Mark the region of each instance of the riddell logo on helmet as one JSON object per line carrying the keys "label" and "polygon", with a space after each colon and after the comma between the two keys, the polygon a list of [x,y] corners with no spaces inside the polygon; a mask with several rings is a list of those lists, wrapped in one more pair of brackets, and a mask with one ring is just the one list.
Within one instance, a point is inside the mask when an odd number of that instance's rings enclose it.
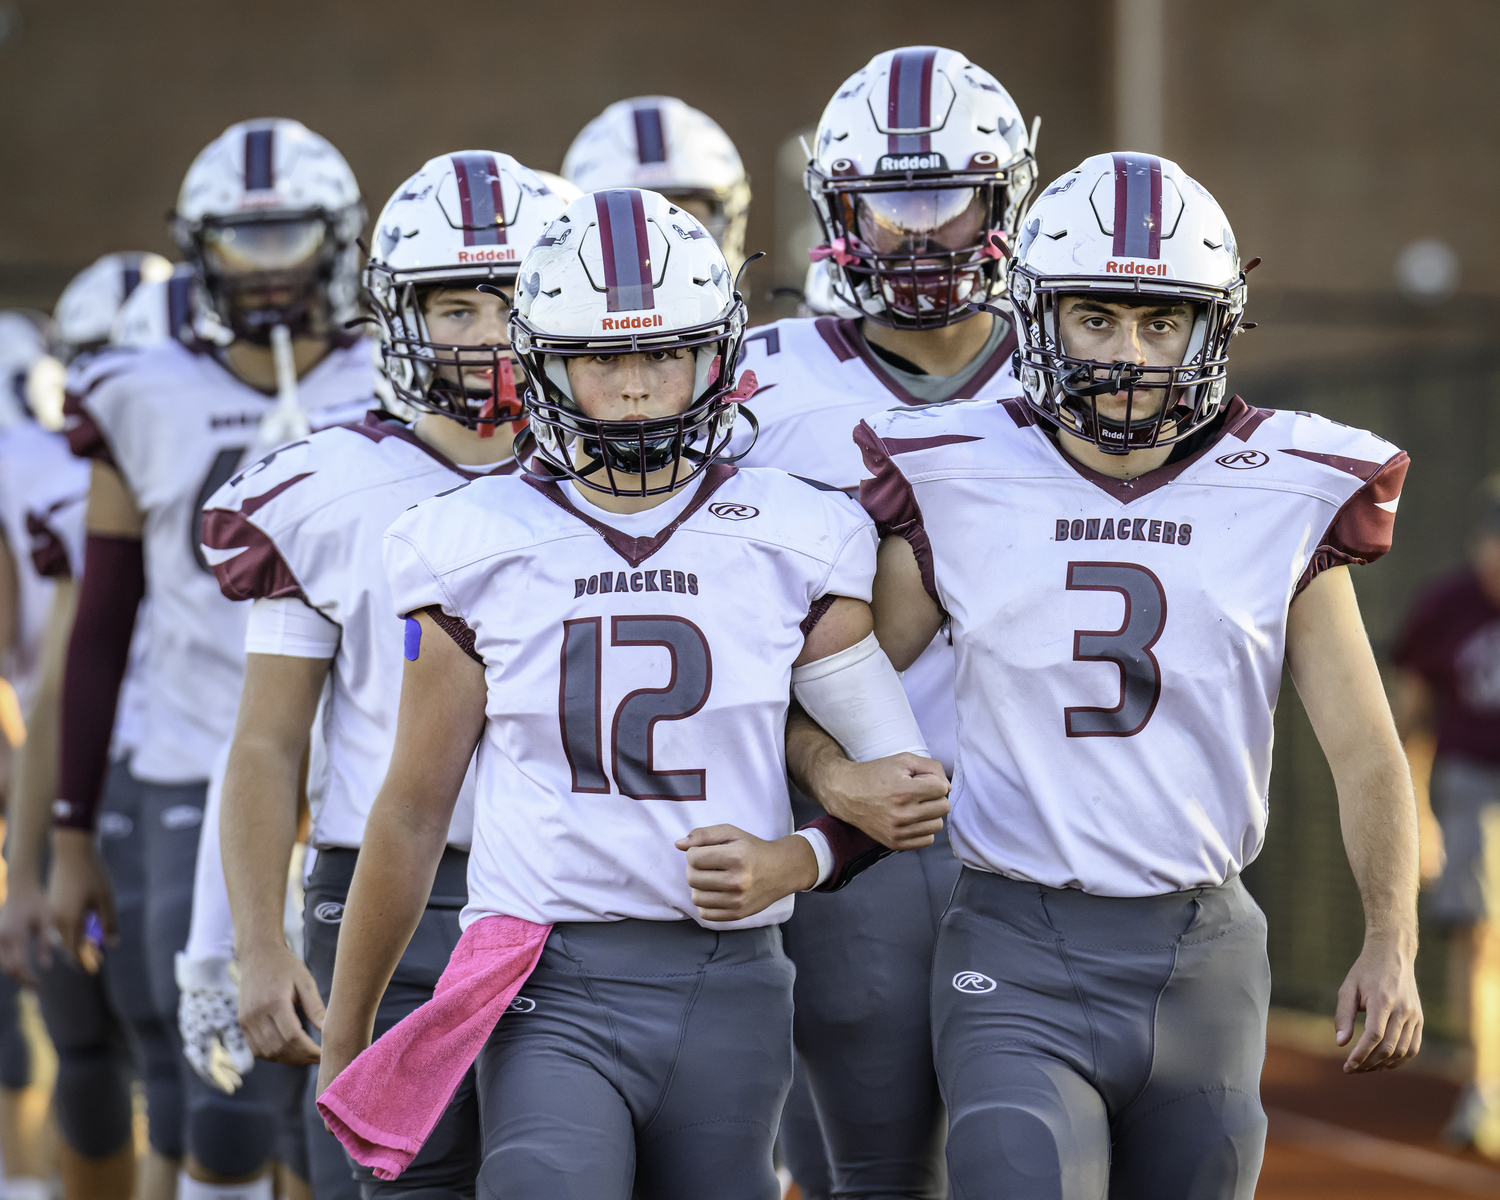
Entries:
{"label": "riddell logo on helmet", "polygon": [[505,246],[473,250],[461,250],[457,252],[457,261],[461,263],[473,263],[503,261],[515,261],[517,256],[514,247]]}
{"label": "riddell logo on helmet", "polygon": [[923,154],[893,155],[884,155],[879,158],[877,169],[880,172],[914,170],[938,170],[947,168],[946,160],[941,153],[932,152]]}
{"label": "riddell logo on helmet", "polygon": [[664,325],[664,319],[661,314],[653,314],[645,316],[625,317],[606,317],[601,320],[601,331],[614,331],[658,327]]}
{"label": "riddell logo on helmet", "polygon": [[1111,260],[1105,264],[1105,274],[1139,275],[1144,276],[1165,276],[1171,274],[1168,264],[1162,262],[1148,263],[1130,261],[1118,262]]}

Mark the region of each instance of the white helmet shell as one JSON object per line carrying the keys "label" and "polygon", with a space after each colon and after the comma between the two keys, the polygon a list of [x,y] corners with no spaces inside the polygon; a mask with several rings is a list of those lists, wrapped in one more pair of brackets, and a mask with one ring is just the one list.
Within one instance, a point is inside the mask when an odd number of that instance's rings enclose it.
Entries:
{"label": "white helmet shell", "polygon": [[49,319],[43,314],[22,310],[0,311],[0,428],[5,428],[26,416],[29,408],[28,389],[29,376],[40,363],[51,360],[48,351]]}
{"label": "white helmet shell", "polygon": [[1177,400],[1163,405],[1155,424],[1170,420],[1176,433],[1168,437],[1159,427],[1146,444],[1144,426],[1127,431],[1096,429],[1091,415],[1074,411],[1062,426],[1114,453],[1179,439],[1217,415],[1225,397],[1228,343],[1242,320],[1247,291],[1235,238],[1225,213],[1212,196],[1174,162],[1144,153],[1095,154],[1050,185],[1028,211],[1011,270],[1011,295],[1017,318],[1023,386],[1032,405],[1055,421],[1071,395],[1062,385],[1063,377],[1094,365],[1067,356],[1057,333],[1057,305],[1061,296],[1086,293],[1192,303],[1198,312],[1182,366],[1158,383],[1140,382],[1140,387],[1169,386]]}
{"label": "white helmet shell", "polygon": [[748,177],[737,149],[722,128],[706,114],[671,96],[646,96],[616,102],[583,128],[574,140],[565,157],[561,174],[585,192],[619,189],[646,189],[677,199],[698,197],[714,204],[714,216],[707,224],[735,272],[744,259],[744,235],[751,196]]}
{"label": "white helmet shell", "polygon": [[[968,318],[970,304],[1003,294],[1005,258],[1037,179],[1031,139],[1019,109],[998,80],[956,51],[930,46],[912,46],[880,53],[838,89],[821,117],[805,182],[828,241],[812,255],[835,259],[833,282],[843,300],[881,323],[922,329]],[[877,244],[877,227],[891,231],[892,246]]]}
{"label": "white helmet shell", "polygon": [[54,328],[64,361],[71,360],[81,349],[108,343],[115,322],[123,306],[140,285],[162,282],[172,275],[172,264],[160,255],[140,252],[122,252],[104,255],[72,279],[60,295],[53,313]]}
{"label": "white helmet shell", "polygon": [[120,308],[110,330],[110,343],[117,347],[138,348],[171,338],[186,342],[191,341],[197,332],[194,327],[195,307],[194,297],[198,287],[197,275],[191,264],[181,263],[173,267],[166,278],[142,281]]}

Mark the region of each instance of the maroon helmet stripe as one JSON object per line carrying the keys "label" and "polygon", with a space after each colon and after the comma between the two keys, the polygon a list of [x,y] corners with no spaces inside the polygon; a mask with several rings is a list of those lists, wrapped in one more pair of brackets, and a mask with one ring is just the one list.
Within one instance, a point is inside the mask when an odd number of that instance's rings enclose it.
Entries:
{"label": "maroon helmet stripe", "polygon": [[[932,124],[931,97],[936,48],[915,48],[896,52],[890,67],[887,107],[887,126],[891,129],[924,129]],[[893,134],[888,134],[888,153],[929,153],[931,149],[930,134]]]}
{"label": "maroon helmet stripe", "polygon": [[638,160],[641,164],[662,163],[666,161],[665,139],[660,108],[655,105],[637,107],[633,112],[637,146]]}
{"label": "maroon helmet stripe", "polygon": [[1114,155],[1115,189],[1113,256],[1159,259],[1162,216],[1162,175],[1160,159],[1154,156],[1128,153]]}
{"label": "maroon helmet stripe", "polygon": [[458,186],[465,245],[506,245],[506,235],[503,223],[504,206],[498,169],[493,156],[485,154],[456,154],[450,156]]}
{"label": "maroon helmet stripe", "polygon": [[594,193],[601,240],[608,312],[654,308],[654,296],[647,229],[641,193],[636,190],[612,190]]}
{"label": "maroon helmet stripe", "polygon": [[247,191],[269,190],[275,188],[274,173],[274,127],[246,131],[244,150],[244,167],[245,187]]}

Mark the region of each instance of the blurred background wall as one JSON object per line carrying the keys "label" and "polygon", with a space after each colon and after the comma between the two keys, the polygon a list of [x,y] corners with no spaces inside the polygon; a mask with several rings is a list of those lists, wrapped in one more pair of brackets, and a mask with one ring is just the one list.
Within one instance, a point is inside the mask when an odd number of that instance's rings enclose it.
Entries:
{"label": "blurred background wall", "polygon": [[[294,115],[341,147],[361,180],[371,212],[428,156],[465,147],[501,149],[538,168],[556,170],[574,133],[610,101],[641,93],[673,93],[715,116],[742,150],[756,192],[747,247],[771,251],[748,284],[757,316],[786,315],[794,302],[770,292],[801,281],[808,230],[796,134],[813,126],[833,89],[878,50],[919,41],[954,46],[1001,77],[1027,116],[1043,115],[1039,157],[1047,180],[1094,152],[1131,147],[1174,157],[1218,197],[1233,221],[1243,255],[1264,258],[1251,278],[1250,317],[1261,325],[1237,343],[1234,383],[1254,404],[1314,410],[1380,432],[1414,457],[1393,553],[1355,576],[1377,650],[1386,645],[1413,590],[1463,557],[1465,498],[1477,479],[1500,466],[1500,72],[1500,5],[1488,0],[1264,0],[1240,6],[1191,0],[866,0],[854,6],[766,0],[714,5],[668,0],[523,4],[502,0],[266,0],[234,5],[193,0],[0,0],[0,305],[48,307],[70,275],[104,251],[170,248],[163,219],[192,155],[233,120]],[[1270,840],[1247,877],[1270,916],[1278,1002],[1326,1010],[1360,942],[1360,908],[1341,849],[1331,780],[1289,685],[1281,709]],[[1426,941],[1420,967],[1435,1031],[1447,1024],[1440,938]]]}

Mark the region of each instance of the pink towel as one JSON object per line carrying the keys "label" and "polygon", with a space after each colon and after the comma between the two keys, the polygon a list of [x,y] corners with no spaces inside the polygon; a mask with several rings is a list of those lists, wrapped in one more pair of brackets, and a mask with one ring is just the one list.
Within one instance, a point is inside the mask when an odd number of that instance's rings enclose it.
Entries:
{"label": "pink towel", "polygon": [[417,1155],[498,1021],[538,963],[551,927],[508,916],[493,916],[477,920],[464,931],[435,990],[434,998],[406,1017],[355,1059],[317,1100],[317,1109],[352,1157],[386,1181],[398,1177]]}

